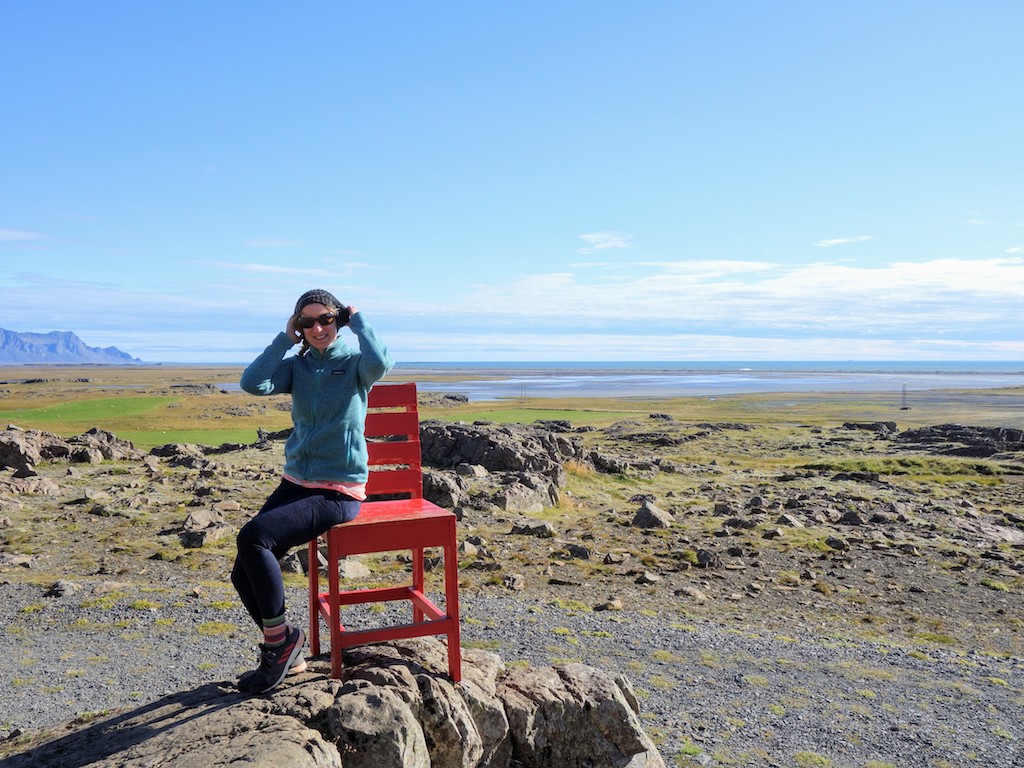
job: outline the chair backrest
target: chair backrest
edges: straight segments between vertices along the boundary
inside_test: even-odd
[[[376,385],[369,392],[365,432],[368,446],[370,471],[366,491],[369,499],[384,496],[388,498],[423,498],[423,492],[417,392],[415,383]]]

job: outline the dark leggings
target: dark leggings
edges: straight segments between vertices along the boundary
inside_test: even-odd
[[[241,528],[237,537],[237,555],[230,577],[244,605],[258,626],[262,628],[263,620],[282,616],[285,612],[285,593],[279,561],[290,549],[307,543],[333,526],[352,520],[358,515],[361,503],[339,492],[325,489],[311,489],[283,480],[255,516]],[[309,567],[318,567],[315,561]]]

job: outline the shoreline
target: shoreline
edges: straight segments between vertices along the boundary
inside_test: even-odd
[[[476,402],[555,398],[653,398],[720,397],[732,395],[813,394],[893,394],[903,398],[909,393],[967,390],[1019,390],[1024,397],[1024,374],[981,371],[947,372],[894,372],[827,370],[758,370],[752,369],[720,370],[674,369],[522,368],[432,369],[398,365],[388,377],[413,379],[422,384],[421,389],[444,394],[464,394]]]

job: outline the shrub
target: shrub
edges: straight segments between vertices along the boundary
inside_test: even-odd
[[[1010,591],[1010,587],[1006,584],[997,580],[988,578],[984,578],[980,582],[982,586],[992,590],[1006,592]]]
[[[199,635],[207,636],[230,635],[237,631],[237,627],[230,623],[215,621],[207,621],[197,626],[197,631]]]

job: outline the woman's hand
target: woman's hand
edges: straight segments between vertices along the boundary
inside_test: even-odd
[[[303,339],[303,333],[297,324],[297,316],[294,315],[289,317],[286,327],[286,334],[291,341],[293,345],[300,343]]]

